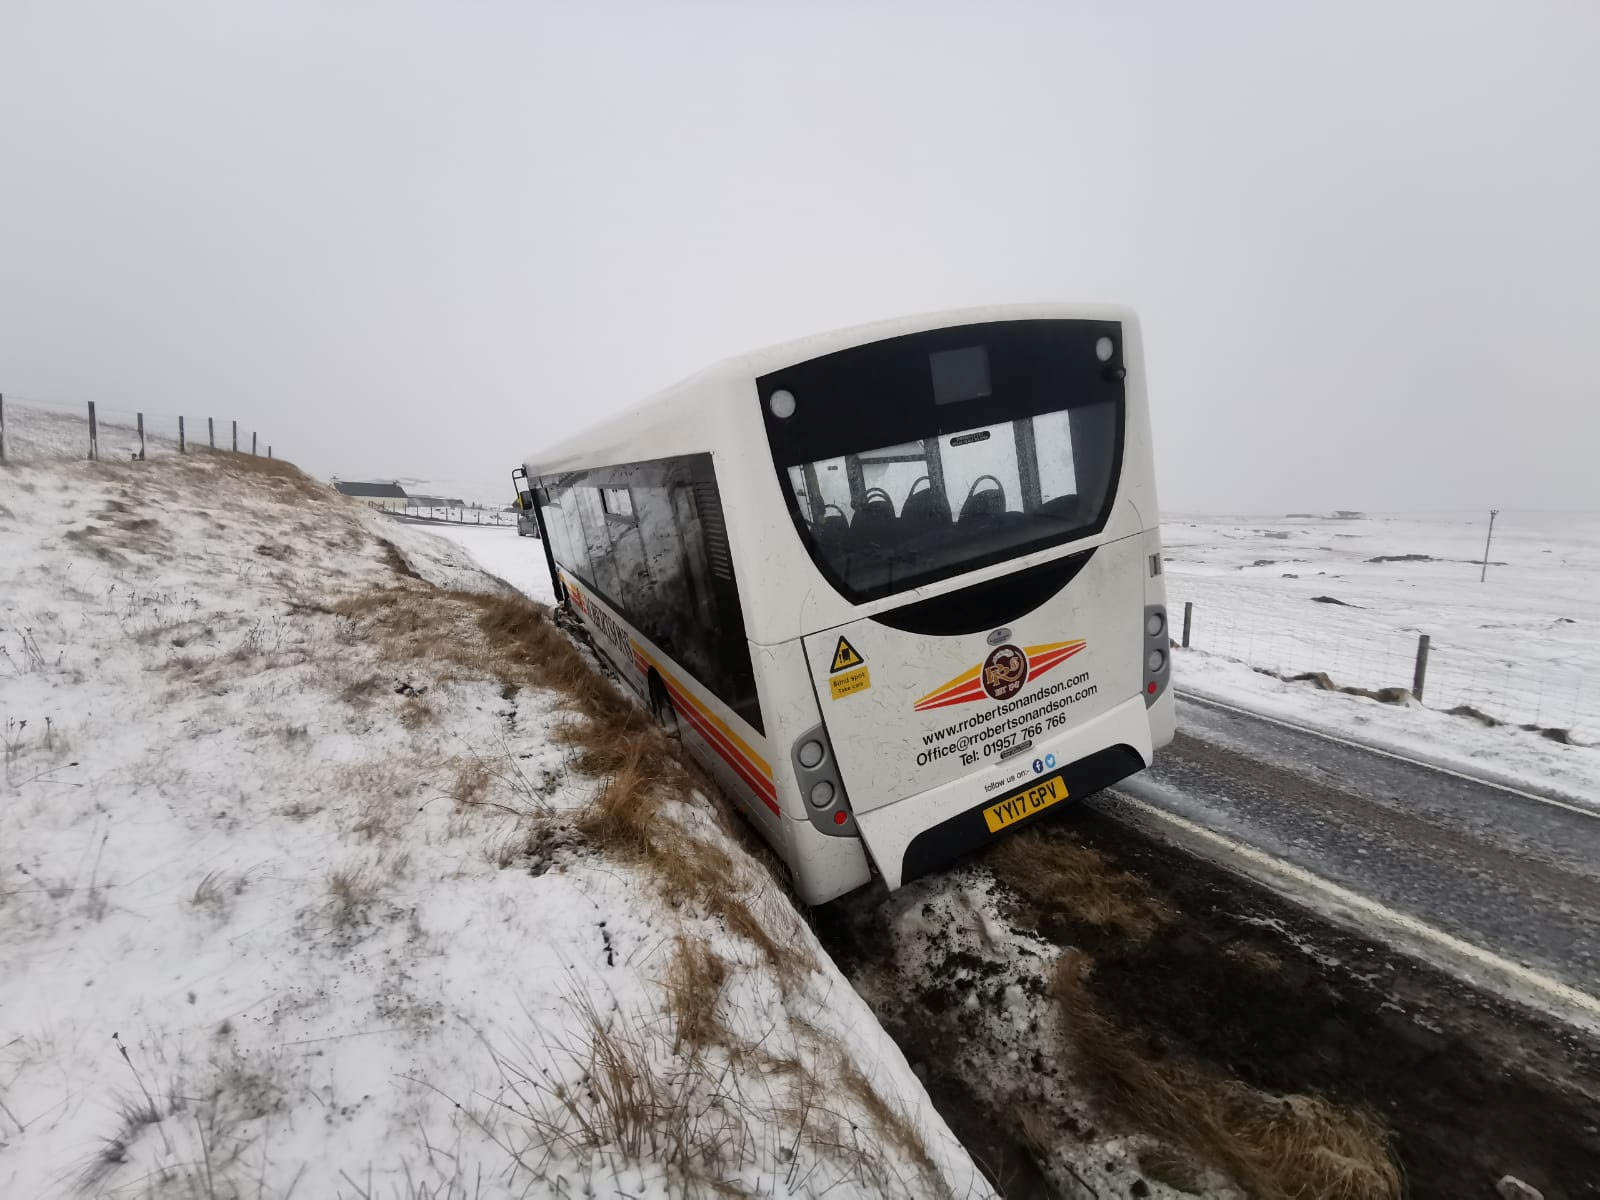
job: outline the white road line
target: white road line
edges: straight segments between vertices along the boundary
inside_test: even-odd
[[[1361,895],[1309,871],[1129,794],[1124,783],[1114,793],[1116,801],[1220,848],[1236,858],[1280,876],[1356,910],[1389,927],[1502,976],[1554,1002],[1558,1013],[1578,1012],[1600,1026],[1600,999]]]
[[[1178,697],[1195,703],[1224,710],[1348,747],[1513,795],[1600,821],[1600,809],[1585,807],[1524,790],[1493,780],[1469,774],[1428,760],[1410,757],[1394,751],[1339,736],[1319,729],[1230,704],[1206,695],[1178,689]]]

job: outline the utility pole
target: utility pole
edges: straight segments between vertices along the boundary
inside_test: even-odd
[[[1490,545],[1492,541],[1493,526],[1499,510],[1493,508],[1490,512],[1490,518],[1482,568],[1480,574],[1480,583],[1485,581],[1489,555]]]

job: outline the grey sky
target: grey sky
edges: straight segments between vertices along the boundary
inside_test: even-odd
[[[1600,5],[1589,3],[1282,4],[686,5],[67,3],[0,0],[0,392],[241,418],[314,473],[425,475],[495,495],[520,454],[727,354],[837,326],[915,311],[995,301],[1106,298],[1135,305],[1144,317],[1163,506],[1191,510],[1600,506],[1595,331],[1600,328]]]

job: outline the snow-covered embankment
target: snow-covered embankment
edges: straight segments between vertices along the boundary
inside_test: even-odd
[[[224,454],[108,466],[58,463],[0,468],[0,1111],[0,1194],[389,1195],[670,1194],[726,1187],[756,1194],[987,1194],[987,1188],[891,1042],[821,950],[775,880],[678,760],[533,604],[503,591],[451,545],[345,502],[284,465]]]

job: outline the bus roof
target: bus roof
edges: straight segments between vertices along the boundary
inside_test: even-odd
[[[1128,324],[1138,320],[1130,307],[1106,303],[1028,303],[985,306],[930,312],[843,328],[786,342],[722,360],[559,442],[530,454],[524,464],[531,475],[708,450],[712,441],[706,430],[718,428],[729,404],[749,401],[742,384],[775,370],[856,346],[908,334],[959,325],[1025,320],[1115,320]],[[638,452],[641,444],[651,447],[648,455]]]

